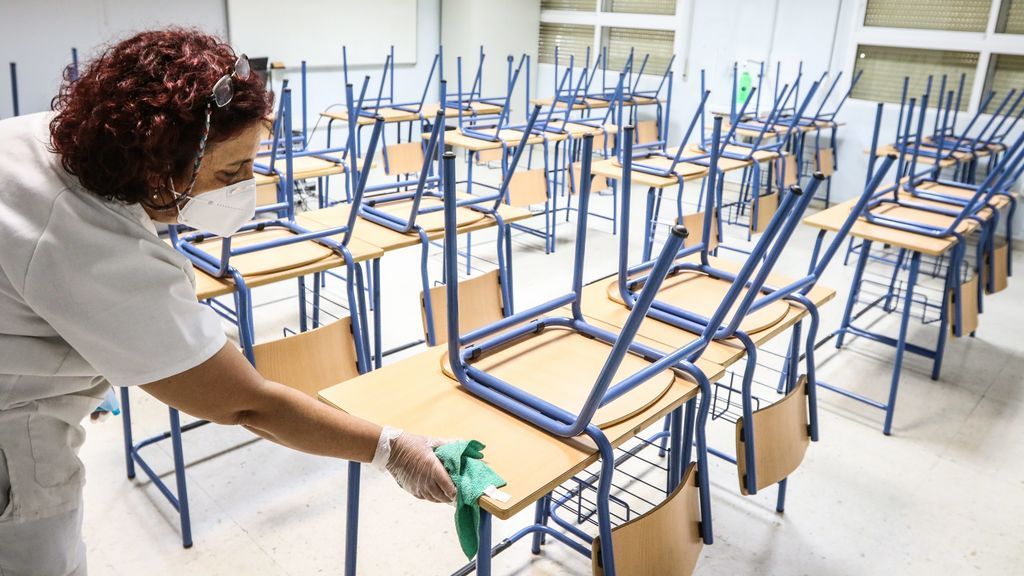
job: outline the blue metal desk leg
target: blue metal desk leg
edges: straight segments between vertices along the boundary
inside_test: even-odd
[[[890,393],[886,408],[886,416],[883,431],[884,435],[890,435],[903,358],[905,350],[914,288],[916,284],[920,263],[920,252],[914,252],[911,258],[909,274],[903,311],[901,317],[901,321],[894,362]]]
[[[348,469],[347,503],[346,512],[345,552],[344,569],[345,576],[356,576],[358,534],[359,500],[360,488],[361,466],[359,462],[349,462]]]
[[[541,526],[546,525],[550,508],[550,494],[544,496],[536,503],[534,524]],[[533,533],[531,551],[535,556],[541,553],[541,545],[545,543],[544,532],[540,530]]]
[[[189,548],[193,545],[190,521],[190,515],[187,491],[181,436],[180,416],[178,410],[169,408],[171,438],[175,470],[178,506],[182,535],[182,543],[185,548]]]
[[[383,349],[382,338],[382,326],[380,284],[380,259],[378,258],[371,261],[371,294],[373,309],[373,321],[375,354],[374,365],[375,368],[380,368],[382,364]]]
[[[492,573],[491,569],[492,559],[491,555],[492,547],[492,538],[491,531],[492,519],[491,514],[481,509],[480,514],[479,537],[479,545],[477,557],[477,576],[491,576]]]
[[[134,479],[136,476],[134,460],[132,456],[133,438],[131,424],[131,411],[129,399],[129,387],[121,387],[120,392],[125,456],[126,462],[126,473],[128,479]]]

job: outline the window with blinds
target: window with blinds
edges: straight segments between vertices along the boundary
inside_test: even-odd
[[[995,94],[985,112],[994,112],[1011,89],[1019,91],[1024,88],[1024,56],[1018,55],[992,54],[985,86],[985,95],[994,90]],[[1016,98],[1016,94],[1009,102],[1002,112],[1006,114]]]
[[[948,75],[947,86],[951,83],[956,86],[962,73],[966,74],[964,93],[960,105],[961,110],[966,110],[974,77],[977,69],[979,54],[975,52],[967,52],[858,45],[856,57],[855,70],[864,72],[852,94],[853,98],[875,101],[900,102],[904,77],[910,77],[908,97],[918,97],[924,93],[929,75],[934,76],[934,82],[939,82],[943,74]],[[933,101],[928,105],[933,106],[937,95],[933,89]]]
[[[996,31],[1000,33],[1019,34],[1024,34],[1024,0],[1002,0]]]
[[[594,11],[596,8],[596,0],[541,0],[541,10],[574,11]]]
[[[608,47],[608,69],[622,70],[629,56],[630,50],[635,49],[633,72],[638,72],[645,55],[650,54],[644,73],[649,74],[660,75],[664,73],[673,55],[675,31],[669,30],[662,30],[610,27],[604,29],[602,35],[602,47]]]
[[[604,0],[604,12],[629,13],[641,14],[674,15],[676,12],[676,0]]]
[[[864,26],[977,32],[985,32],[988,23],[992,0],[868,0],[865,12]]]
[[[595,31],[593,26],[589,25],[560,24],[543,22],[540,23],[538,51],[540,63],[553,64],[556,45],[559,51],[559,66],[568,66],[570,55],[575,56],[575,64],[580,67],[585,65],[588,47],[592,49]],[[597,56],[591,49],[591,61]]]

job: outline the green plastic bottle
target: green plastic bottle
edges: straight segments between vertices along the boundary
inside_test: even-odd
[[[738,110],[746,100],[750,92],[752,83],[752,79],[751,74],[745,70],[741,73],[738,84],[737,97],[736,105]]]

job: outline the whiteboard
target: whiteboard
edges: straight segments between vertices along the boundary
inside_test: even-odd
[[[229,40],[236,50],[254,57],[269,57],[272,62],[280,61],[289,67],[297,67],[303,59],[310,66],[340,66],[342,62],[342,46],[346,46],[349,65],[383,64],[390,48],[394,46],[396,63],[409,64],[416,62],[417,0],[278,0],[227,0]]]

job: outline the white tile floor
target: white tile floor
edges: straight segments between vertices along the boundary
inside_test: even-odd
[[[893,437],[881,435],[882,412],[822,390],[820,394],[822,440],[811,447],[802,468],[791,478],[786,515],[774,513],[774,488],[752,497],[739,496],[735,468],[721,461],[712,462],[716,544],[705,548],[698,574],[1021,574],[1024,567],[1024,347],[1020,340],[1024,286],[1018,279],[1004,292],[988,298],[977,337],[950,340],[940,381],[931,381],[925,359],[909,357],[904,370]],[[81,453],[87,467],[85,534],[92,574],[222,574],[271,575],[340,574],[342,565],[345,479],[344,463],[288,451],[240,430],[212,425],[186,435],[185,448],[195,547],[181,549],[176,515],[152,484],[125,479],[120,418],[88,425],[89,437]],[[463,563],[449,508],[417,502],[374,471],[364,472],[360,544],[362,575],[448,574]],[[515,246],[516,298],[520,309],[568,288],[575,225],[561,225],[558,253],[545,256],[537,240],[519,235]],[[830,344],[820,349],[819,378],[881,398],[887,387],[894,350],[856,339],[838,354]],[[415,249],[387,256],[383,264],[385,343],[395,345],[421,336]],[[539,557],[531,556],[528,543],[519,543],[496,559],[497,574],[590,574],[590,561],[552,542]],[[258,290],[258,339],[276,338],[283,326],[295,326],[294,284]],[[613,272],[617,240],[607,222],[591,220],[586,278],[593,279]],[[840,296],[823,310],[823,332],[836,328],[852,271],[837,258],[823,282],[840,290]],[[140,392],[133,394],[137,434],[154,433],[166,427],[166,409]],[[805,268],[814,232],[801,227],[782,266],[795,274]],[[168,481],[172,480],[169,446],[157,446],[145,452]],[[710,424],[713,443],[729,449],[733,427],[720,421]],[[496,540],[532,520],[529,512],[511,521],[496,523]],[[926,344],[934,340],[937,328],[913,323],[911,339]],[[874,327],[894,334],[896,318],[882,318]],[[476,254],[485,255],[494,248],[477,235]],[[610,209],[609,198],[600,198],[597,209]]]

